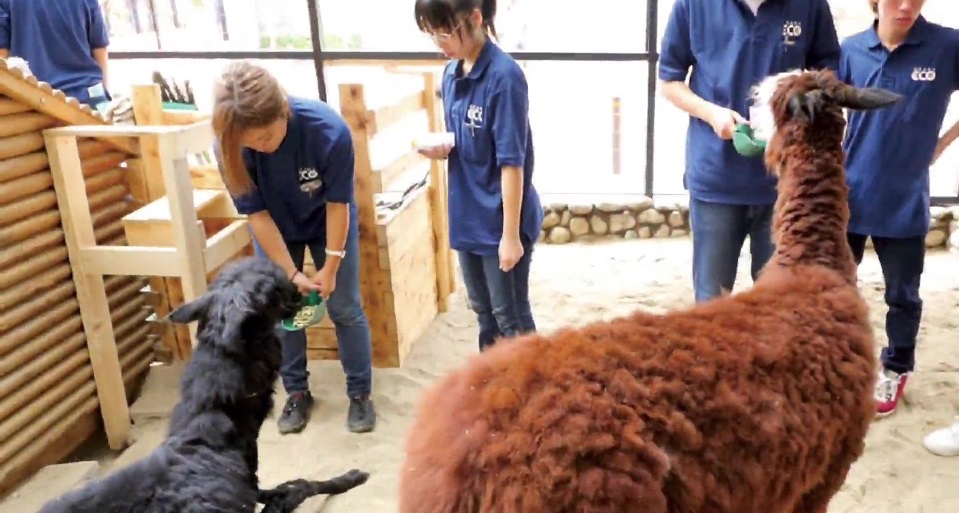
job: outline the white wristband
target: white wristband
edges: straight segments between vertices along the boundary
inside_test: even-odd
[[[346,253],[345,250],[338,251],[334,251],[328,248],[325,248],[325,254],[329,256],[335,256],[340,258],[344,258]]]

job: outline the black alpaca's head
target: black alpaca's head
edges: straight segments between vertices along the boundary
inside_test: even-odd
[[[299,309],[301,296],[296,286],[289,280],[280,267],[269,259],[249,257],[227,264],[217,275],[211,284],[208,291],[195,300],[185,304],[169,314],[168,320],[183,324],[198,321],[198,332],[203,339],[203,333],[210,333],[213,343],[228,351],[242,351],[241,335],[245,326],[255,326],[271,329],[282,319],[292,317]]]

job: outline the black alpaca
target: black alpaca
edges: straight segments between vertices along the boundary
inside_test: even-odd
[[[292,316],[298,308],[299,294],[278,266],[264,258],[247,258],[226,266],[215,278],[207,293],[171,313],[167,319],[179,323],[198,321],[198,343],[180,381],[180,399],[173,410],[167,439],[146,458],[46,504],[39,513],[254,513],[258,502],[264,504],[263,513],[291,513],[309,496],[343,493],[366,482],[369,474],[355,469],[327,481],[292,480],[270,490],[259,490],[257,440],[261,426],[273,406],[273,394],[281,359],[281,347],[273,328],[280,319]]]

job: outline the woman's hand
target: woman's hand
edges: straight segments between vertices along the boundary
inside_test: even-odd
[[[422,155],[434,160],[445,160],[449,155],[453,145],[445,144],[442,145],[416,150]]]
[[[300,293],[305,295],[314,290],[318,291],[321,289],[301,271],[297,271],[291,281],[296,285]]]
[[[498,251],[500,264],[500,269],[505,272],[509,272],[514,267],[524,254],[524,249],[519,237],[503,237],[500,242]]]
[[[336,270],[330,266],[324,265],[312,278],[312,282],[315,288],[324,299],[327,300],[336,287]]]

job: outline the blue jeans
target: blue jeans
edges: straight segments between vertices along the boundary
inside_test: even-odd
[[[372,355],[370,327],[361,301],[359,274],[359,246],[358,227],[354,215],[351,220],[345,247],[346,255],[342,260],[336,274],[336,286],[327,303],[327,311],[334,326],[338,344],[338,353],[346,378],[346,392],[349,397],[369,396],[372,388]],[[289,393],[308,390],[307,349],[307,339],[305,331],[287,331],[277,325],[277,333],[282,343],[282,363],[280,372],[285,390]],[[325,241],[308,244],[286,244],[296,268],[302,269],[305,256],[305,249],[309,247],[315,266],[319,269],[325,261]],[[265,252],[254,239],[256,255],[266,257]]]
[[[703,302],[721,295],[723,289],[732,293],[738,268],[738,261],[746,236],[750,237],[751,269],[753,280],[757,279],[760,272],[771,257],[775,249],[772,239],[771,228],[773,205],[736,205],[705,202],[690,198],[690,220],[693,242],[693,282],[696,302]]]
[[[885,284],[885,301],[888,308],[885,325],[888,343],[881,353],[881,360],[885,369],[898,373],[911,372],[914,367],[916,343],[921,320],[923,302],[920,297],[920,280],[924,269],[925,241],[924,237],[907,238],[893,238],[873,237],[874,248],[879,260]],[[847,238],[857,264],[861,263],[865,250],[867,235],[848,233]]]
[[[504,272],[499,268],[499,256],[489,256],[459,251],[458,256],[471,310],[475,312],[478,318],[479,330],[478,344],[480,352],[491,346],[501,337],[511,337],[536,330],[529,300],[528,286],[533,244],[525,244],[524,255],[510,271]]]

